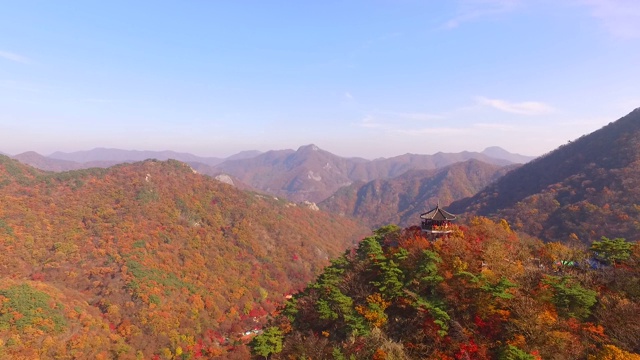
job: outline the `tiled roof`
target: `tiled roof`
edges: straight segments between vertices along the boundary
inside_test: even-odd
[[[422,219],[441,220],[454,220],[456,219],[456,215],[454,215],[442,209],[437,206],[437,207],[427,212],[420,215],[421,220]]]

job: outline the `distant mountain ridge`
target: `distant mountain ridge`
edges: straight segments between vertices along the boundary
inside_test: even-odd
[[[493,181],[520,165],[502,166],[484,163],[475,159],[464,161],[441,168],[426,170],[410,170],[392,179],[380,179],[367,182],[356,182],[351,185],[340,189],[333,195],[318,204],[321,209],[331,212],[356,218],[373,228],[393,223],[402,226],[418,225],[420,221],[419,215],[438,204],[446,207],[453,201],[472,196]]]
[[[497,146],[488,147],[480,153],[498,159],[502,159],[516,163],[524,164],[537,158],[533,156],[528,156],[517,154],[511,153],[502,148]]]
[[[187,163],[197,170],[202,173],[212,173],[211,167],[228,159],[246,159],[260,154],[261,152],[255,150],[245,151],[232,155],[226,159],[213,157],[203,157],[191,154],[171,151],[148,151],[113,149],[103,148],[96,148],[91,150],[72,152],[55,152],[49,156],[45,156],[33,151],[26,152],[12,156],[7,155],[23,163],[37,168],[42,170],[58,172],[65,171],[91,168],[95,167],[104,168],[123,163],[130,163],[152,159],[160,160],[162,161],[172,159]],[[247,189],[251,187],[238,183],[236,184],[242,188]]]
[[[490,164],[505,166],[513,163],[504,159],[497,159],[477,152],[439,153],[432,155],[407,154],[394,157],[369,160],[358,158],[344,158],[321,149],[312,144],[300,147],[297,151],[289,150],[270,151],[248,159],[227,161],[215,166],[213,174],[223,173],[235,176],[242,181],[259,190],[296,201],[307,200],[317,202],[324,200],[340,188],[358,181],[368,182],[377,179],[387,179],[395,177],[413,169],[436,169],[456,163],[474,159]]]
[[[28,151],[11,157],[23,163],[45,171],[55,171],[57,172],[64,171],[82,169],[83,164],[72,161],[46,157],[33,151]]]
[[[162,161],[172,159],[184,162],[197,162],[212,166],[221,163],[225,159],[213,157],[202,157],[187,153],[171,151],[151,151],[127,150],[108,148],[96,148],[91,150],[66,153],[64,152],[55,152],[48,156],[49,158],[76,162],[81,163],[100,161],[132,162],[141,161],[148,159],[156,159]]]
[[[432,155],[406,154],[389,158],[382,158],[371,160],[360,158],[347,158],[335,155],[310,143],[295,150],[275,150],[264,153],[257,151],[244,151],[224,159],[212,157],[202,157],[191,154],[171,151],[143,151],[99,148],[69,153],[56,152],[47,157],[33,152],[19,154],[13,157],[24,163],[44,170],[57,172],[95,167],[109,167],[119,163],[134,162],[149,159],[165,160],[172,159],[184,162],[200,173],[231,181],[236,186],[242,189],[251,189],[290,199],[297,202],[306,201],[318,202],[327,198],[340,188],[351,184],[356,181],[368,181],[393,178],[413,169],[437,169],[459,162],[475,159],[486,163],[503,166],[518,162],[524,162],[530,158],[510,153],[500,148],[488,148],[482,153],[465,151],[458,153],[447,153],[439,152]]]
[[[640,227],[640,152],[640,108],[594,132],[562,146],[548,154],[538,158],[507,174],[473,197],[452,203],[450,211],[504,217],[517,229],[521,229],[546,240],[558,241],[575,238],[588,243],[603,237],[624,237],[630,240],[640,240],[637,231]]]

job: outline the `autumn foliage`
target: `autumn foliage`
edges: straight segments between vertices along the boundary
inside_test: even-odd
[[[0,358],[23,359],[49,358],[126,359],[214,358],[247,358],[244,333],[263,326],[267,313],[274,311],[287,295],[305,286],[329,262],[367,231],[350,220],[314,211],[269,196],[239,191],[230,186],[196,173],[186,165],[175,161],[150,161],[104,169],[92,169],[53,174],[36,170],[0,155]]]
[[[554,243],[545,244],[533,238],[515,233],[504,220],[498,223],[477,216],[451,234],[433,241],[428,241],[417,227],[403,229],[393,226],[381,228],[360,242],[357,248],[334,260],[316,280],[288,301],[271,323],[282,330],[282,349],[272,354],[271,359],[614,359],[636,359],[640,350],[640,307],[640,258],[637,244],[626,243],[610,251],[627,250],[616,264],[603,262],[602,245],[596,251]]]

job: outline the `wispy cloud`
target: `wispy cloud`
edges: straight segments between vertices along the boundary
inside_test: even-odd
[[[476,123],[472,125],[472,127],[478,129],[485,129],[503,131],[509,131],[514,130],[517,128],[515,126],[507,124],[499,123]]]
[[[640,38],[640,1],[636,0],[579,0],[578,2],[590,8],[591,15],[600,21],[607,31],[614,36],[622,38]]]
[[[459,27],[461,24],[487,17],[494,16],[510,12],[517,8],[521,1],[522,0],[458,0],[458,11],[456,16],[446,22],[443,26],[446,29],[451,29]]]
[[[429,127],[417,129],[400,129],[395,132],[410,135],[448,135],[477,134],[478,131],[512,131],[516,129],[513,125],[500,123],[477,123],[466,126],[458,127]]]
[[[385,128],[385,125],[376,121],[376,119],[371,115],[367,115],[357,124],[360,126],[366,128],[376,128],[380,129],[381,128]]]
[[[422,123],[445,119],[445,115],[437,115],[426,113],[386,112],[373,111],[363,117],[361,121],[357,125],[361,127],[373,129],[378,129],[386,131],[400,132],[402,128],[411,127],[415,126],[416,122]]]
[[[419,121],[423,121],[440,120],[445,118],[445,116],[443,115],[439,115],[427,113],[405,113],[399,112],[401,113],[389,113],[389,115],[394,116],[405,119]]]
[[[354,99],[353,95],[349,92],[348,91],[344,93],[344,98],[348,100],[352,100]]]
[[[477,97],[476,100],[478,104],[491,107],[506,112],[523,115],[537,115],[549,113],[554,111],[553,107],[547,104],[541,102],[529,101],[515,103],[500,99],[492,99],[484,97]]]
[[[14,90],[33,92],[39,92],[43,90],[42,86],[26,82],[17,81],[11,80],[0,80],[0,88],[4,88]]]
[[[30,59],[24,56],[11,52],[4,51],[0,51],[0,58],[1,58],[15,62],[26,64],[31,63]]]
[[[470,131],[469,129],[449,127],[429,127],[431,128],[411,129],[399,129],[395,132],[402,134],[407,135],[444,135],[459,134]]]

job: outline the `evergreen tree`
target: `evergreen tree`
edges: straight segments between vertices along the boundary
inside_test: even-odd
[[[595,253],[596,258],[609,264],[614,264],[621,261],[628,260],[631,255],[633,244],[628,242],[623,238],[610,239],[603,236],[600,241],[594,241],[589,249]]]
[[[263,333],[258,335],[251,340],[250,344],[251,350],[254,355],[263,356],[266,360],[272,354],[276,354],[282,351],[283,345],[283,334],[281,330],[277,327],[271,327],[266,329]]]

